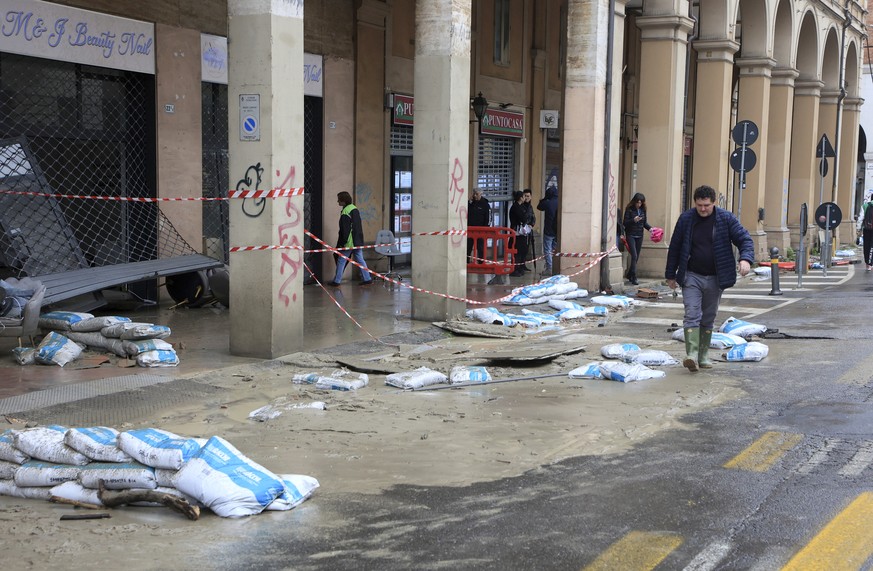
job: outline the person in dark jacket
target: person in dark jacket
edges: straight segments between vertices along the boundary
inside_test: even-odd
[[[682,287],[683,301],[685,311],[683,323],[686,351],[683,366],[695,373],[699,368],[712,368],[712,361],[707,357],[715,319],[723,290],[733,286],[737,278],[737,263],[733,255],[732,244],[739,250],[739,275],[744,276],[748,274],[754,259],[754,246],[751,236],[732,213],[714,205],[717,198],[714,188],[700,185],[693,193],[694,207],[682,213],[676,223],[668,249],[665,277],[670,288]]]
[[[522,191],[513,191],[513,197],[514,201],[509,210],[509,219],[510,227],[516,231],[516,236],[511,240],[510,247],[516,250],[513,261],[514,265],[514,271],[509,275],[515,277],[519,277],[524,275],[524,261],[527,255],[527,240],[530,227],[526,225],[526,211],[523,205],[524,201],[524,196]]]
[[[531,230],[527,235],[527,256],[521,260],[523,273],[532,271],[526,264],[528,258],[536,258],[535,250],[536,252],[533,230],[536,223],[536,218],[532,203],[532,190],[527,188],[522,191],[523,197],[522,206],[524,210],[524,223]]]
[[[626,276],[630,283],[638,286],[637,271],[637,266],[643,241],[644,234],[644,230],[651,230],[651,226],[647,223],[647,209],[645,196],[641,193],[636,193],[626,207],[624,212],[623,225],[628,247],[629,261],[629,265]]]
[[[546,188],[544,197],[538,202],[537,209],[544,212],[543,233],[543,242],[544,262],[545,268],[543,272],[543,276],[550,276],[552,273],[552,257],[554,253],[557,239],[557,229],[558,191],[556,186],[550,186]]]
[[[485,227],[490,226],[491,214],[490,202],[484,197],[480,189],[476,188],[472,192],[471,200],[468,203],[468,209],[467,216],[468,228],[473,226],[480,227]],[[480,238],[476,240],[476,256],[477,260],[471,260],[472,251],[474,243],[474,239],[468,238],[467,243],[467,252],[468,262],[473,261],[478,262],[485,257],[485,238]]]
[[[365,286],[372,284],[372,279],[369,272],[360,247],[364,245],[363,231],[360,214],[352,201],[351,195],[344,191],[337,194],[338,203],[342,209],[339,224],[339,233],[336,247],[344,256],[349,257],[359,264],[359,269],[361,273],[361,280],[360,285]],[[334,286],[340,286],[344,270],[348,261],[342,256],[336,256],[337,265],[335,279],[327,285]]]

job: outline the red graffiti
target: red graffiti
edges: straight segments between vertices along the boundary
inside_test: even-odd
[[[285,178],[276,188],[288,188],[292,185],[295,178],[296,172],[296,168],[293,166],[291,166],[287,175]],[[281,175],[280,169],[276,169],[276,178],[278,179]]]
[[[280,274],[284,276],[286,267],[290,267],[290,272],[279,288],[278,297],[287,307],[291,301],[296,302],[297,297],[296,292],[289,297],[285,292],[297,275],[304,262],[301,244],[298,236],[292,235],[290,230],[299,226],[303,218],[302,214],[294,203],[292,198],[286,198],[285,213],[290,221],[279,225],[277,229],[279,246],[288,245],[298,248],[281,254]]]
[[[454,211],[458,216],[458,227],[452,226],[450,230],[457,230],[466,227],[467,210],[466,203],[462,197],[466,191],[461,182],[464,177],[464,168],[459,159],[455,158],[453,168],[451,174],[451,181],[449,189],[450,199],[450,204],[455,205]],[[463,236],[452,235],[450,240],[453,247],[459,247],[464,241]],[[454,202],[457,198],[457,204]]]
[[[612,165],[608,164],[609,172],[608,208],[608,229],[616,228],[617,219],[617,212],[618,208],[616,192],[614,184],[614,176],[612,172]]]

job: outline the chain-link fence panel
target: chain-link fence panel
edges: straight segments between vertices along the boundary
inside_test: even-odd
[[[0,265],[5,275],[34,276],[76,269],[166,258],[196,253],[162,214],[158,203],[133,201],[156,196],[154,96],[154,77],[144,74],[0,53],[0,189],[13,192],[0,194]],[[96,197],[101,199],[70,198],[74,195]]]
[[[202,83],[202,165],[203,197],[216,198],[226,198],[228,194],[229,184],[228,139],[228,93],[226,85],[209,83]],[[203,203],[203,215],[202,219],[205,253],[211,257],[222,260],[226,265],[229,261],[229,213],[227,201],[211,201]]]

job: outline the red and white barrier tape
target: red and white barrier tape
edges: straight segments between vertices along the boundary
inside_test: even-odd
[[[240,198],[244,199],[251,198],[277,198],[304,195],[304,187],[295,188],[249,191],[230,190],[227,197],[132,197],[85,195],[76,195],[45,193],[41,193],[29,191],[13,191],[5,189],[0,189],[0,194],[53,198],[78,199],[110,201],[150,203],[159,202],[196,201],[202,202],[215,201],[221,201]]]

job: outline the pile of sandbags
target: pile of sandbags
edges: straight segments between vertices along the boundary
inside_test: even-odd
[[[8,429],[0,434],[0,495],[103,505],[98,492],[101,483],[106,490],[148,490],[180,498],[192,505],[207,507],[221,517],[238,517],[257,514],[265,510],[289,510],[308,498],[319,485],[315,478],[297,474],[277,475],[248,458],[224,439],[214,436],[207,440],[182,437],[164,430],[151,428],[120,432],[108,427],[70,428],[53,425],[18,430]]]

